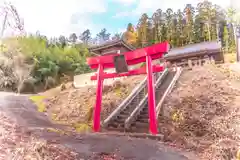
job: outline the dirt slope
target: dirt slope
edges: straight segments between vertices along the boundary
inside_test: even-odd
[[[62,91],[58,88],[54,89],[41,94],[46,96],[48,100],[47,105],[47,112],[56,123],[71,125],[79,131],[85,128],[82,124],[88,123],[91,125],[92,120],[93,116],[93,108],[95,104],[96,91],[94,87],[84,87],[76,89],[69,85],[67,85],[66,89]],[[108,86],[104,86],[103,93],[102,101],[102,105],[101,120],[104,120],[122,101],[125,98],[130,94],[134,87],[135,87],[145,78],[145,75],[135,76],[126,78],[123,82],[117,81],[112,84]]]
[[[195,68],[195,70],[183,72],[183,73],[176,87],[173,91],[167,98],[163,107],[163,116],[160,117],[160,126],[161,132],[165,134],[165,141],[173,143],[177,146],[185,148],[194,151],[204,160],[210,159],[223,160],[234,157],[238,148],[240,147],[240,91],[235,87],[239,86],[240,82],[238,81],[229,80],[229,76],[222,73],[221,71],[222,67],[207,66],[205,67]]]

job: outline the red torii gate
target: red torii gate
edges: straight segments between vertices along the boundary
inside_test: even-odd
[[[149,127],[151,133],[156,135],[158,131],[157,126],[157,120],[155,106],[155,91],[153,79],[153,73],[163,71],[163,66],[157,65],[152,65],[152,60],[158,59],[162,57],[166,53],[169,51],[169,44],[170,43],[166,42],[155,44],[151,46],[124,53],[120,55],[118,54],[94,57],[88,58],[87,62],[91,69],[98,69],[97,73],[91,77],[91,80],[97,80],[96,97],[96,102],[94,110],[93,130],[97,133],[100,129],[100,118],[102,98],[103,80],[105,79],[125,76],[129,76],[143,74],[147,74],[148,86],[148,97],[150,126]],[[146,66],[142,67],[138,69],[130,70],[131,71],[126,70],[120,73],[108,73],[104,72],[104,69],[109,68],[113,68],[120,69],[124,68],[124,65],[120,68],[116,64],[117,59],[122,58],[122,62],[120,63],[125,63],[125,67],[129,65],[134,65],[142,62],[146,62]]]

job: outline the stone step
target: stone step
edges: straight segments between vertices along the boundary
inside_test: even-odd
[[[119,115],[115,118],[122,119],[127,119],[128,117],[128,115],[125,115],[121,114]]]
[[[149,129],[148,128],[148,127],[141,128],[136,126],[135,124],[132,124],[130,128],[130,129],[132,132],[143,133],[147,133]]]
[[[141,110],[140,115],[144,116],[148,116],[148,111],[142,111]]]
[[[149,119],[149,115],[147,114],[143,114],[145,115],[141,114],[139,115],[138,115],[137,119]]]
[[[117,131],[121,132],[124,131],[124,128],[118,127],[108,126],[108,130],[111,131]]]
[[[149,119],[147,118],[142,118],[140,119],[141,118],[137,119],[138,122],[147,123],[149,123]]]
[[[131,114],[129,112],[131,111],[121,111],[119,115],[124,116],[129,116]]]
[[[121,118],[117,118],[113,121],[120,123],[124,123],[125,121],[125,119]]]
[[[147,123],[136,121],[135,124],[137,127],[144,127],[142,128],[147,127],[149,126],[148,123]]]

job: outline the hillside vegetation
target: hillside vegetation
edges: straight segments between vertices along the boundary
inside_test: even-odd
[[[86,58],[89,54],[87,48],[82,45],[71,45],[51,44],[45,39],[41,37],[37,36],[27,36],[29,37],[12,38],[4,40],[1,48],[2,52],[0,58],[0,73],[1,77],[0,85],[0,89],[4,91],[14,91],[22,93],[33,93],[43,89],[48,89],[55,86],[68,77],[68,79],[72,79],[73,75],[83,73],[91,71],[86,64]]]

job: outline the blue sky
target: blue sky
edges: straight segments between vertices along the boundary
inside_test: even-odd
[[[94,35],[102,29],[100,28],[107,28],[107,30],[113,34],[117,32],[121,32],[125,30],[126,27],[129,22],[136,24],[141,14],[145,12],[151,15],[156,9],[160,8],[164,10],[170,7],[176,10],[180,8],[184,8],[184,5],[188,3],[195,5],[204,0],[12,0],[11,2],[15,5],[20,15],[24,20],[25,28],[27,32],[36,32],[37,30],[49,37],[54,36],[59,36],[60,34],[68,36],[69,34],[74,32],[78,34],[78,35],[86,29],[90,29],[93,34]],[[230,0],[209,0],[226,8],[230,4]],[[4,0],[0,0],[1,3]]]

